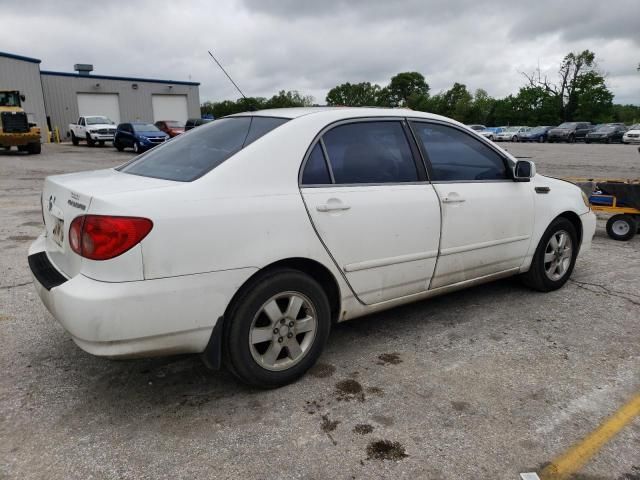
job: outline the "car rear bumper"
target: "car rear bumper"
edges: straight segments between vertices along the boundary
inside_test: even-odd
[[[160,355],[180,353],[198,353],[204,351],[218,318],[222,317],[227,306],[237,290],[256,270],[252,268],[239,269],[149,280],[125,282],[105,282],[97,281],[80,274],[72,278],[48,284],[35,266],[31,265],[35,288],[43,303],[80,348],[94,355],[112,357],[127,357]],[[29,257],[43,253],[41,237],[31,246]]]

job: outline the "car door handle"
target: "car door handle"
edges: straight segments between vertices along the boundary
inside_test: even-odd
[[[331,204],[323,204],[316,206],[316,210],[320,212],[339,211],[345,211],[350,209],[351,207],[350,206],[339,203],[333,203]]]
[[[461,203],[467,201],[463,198],[455,197],[444,197],[442,200],[443,203]]]

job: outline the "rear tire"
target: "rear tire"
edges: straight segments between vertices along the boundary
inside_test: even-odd
[[[519,137],[516,135],[512,137],[511,141],[517,143],[519,142]]]
[[[575,228],[571,222],[562,216],[553,220],[543,235],[536,249],[529,271],[522,275],[523,282],[529,287],[542,292],[547,292],[561,288],[569,279],[574,268],[579,248]],[[564,236],[564,245],[562,242],[563,234]]]
[[[98,144],[101,148],[102,147],[105,145],[105,142],[103,141],[99,141]]]
[[[133,146],[133,151],[137,154],[141,152],[141,148],[138,142],[136,141],[134,141]]]
[[[576,140],[574,135],[570,135],[568,139],[568,143],[575,143]]]
[[[544,143],[545,141],[545,140],[544,136],[540,136],[538,139],[539,144],[540,143]]]
[[[298,379],[317,361],[328,339],[331,323],[330,305],[326,293],[316,281],[301,271],[290,269],[278,269],[261,275],[243,288],[226,314],[223,336],[223,356],[225,365],[242,382],[260,388],[273,388],[285,385]]]
[[[610,238],[619,241],[627,241],[633,238],[638,230],[638,225],[632,216],[625,214],[613,215],[607,222],[606,231]]]
[[[71,131],[71,139],[72,143],[74,146],[78,146],[79,144],[79,140],[75,135],[73,131]]]

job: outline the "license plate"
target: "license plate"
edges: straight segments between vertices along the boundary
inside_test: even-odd
[[[54,218],[54,225],[52,231],[52,237],[54,241],[58,246],[62,247],[64,239],[64,221],[58,218]]]

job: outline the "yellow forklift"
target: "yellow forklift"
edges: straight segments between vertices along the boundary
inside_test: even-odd
[[[16,90],[0,90],[0,149],[9,150],[13,147],[17,147],[19,151],[27,152],[29,154],[41,154],[41,132],[39,127],[28,121],[27,114],[21,106],[26,97]]]

